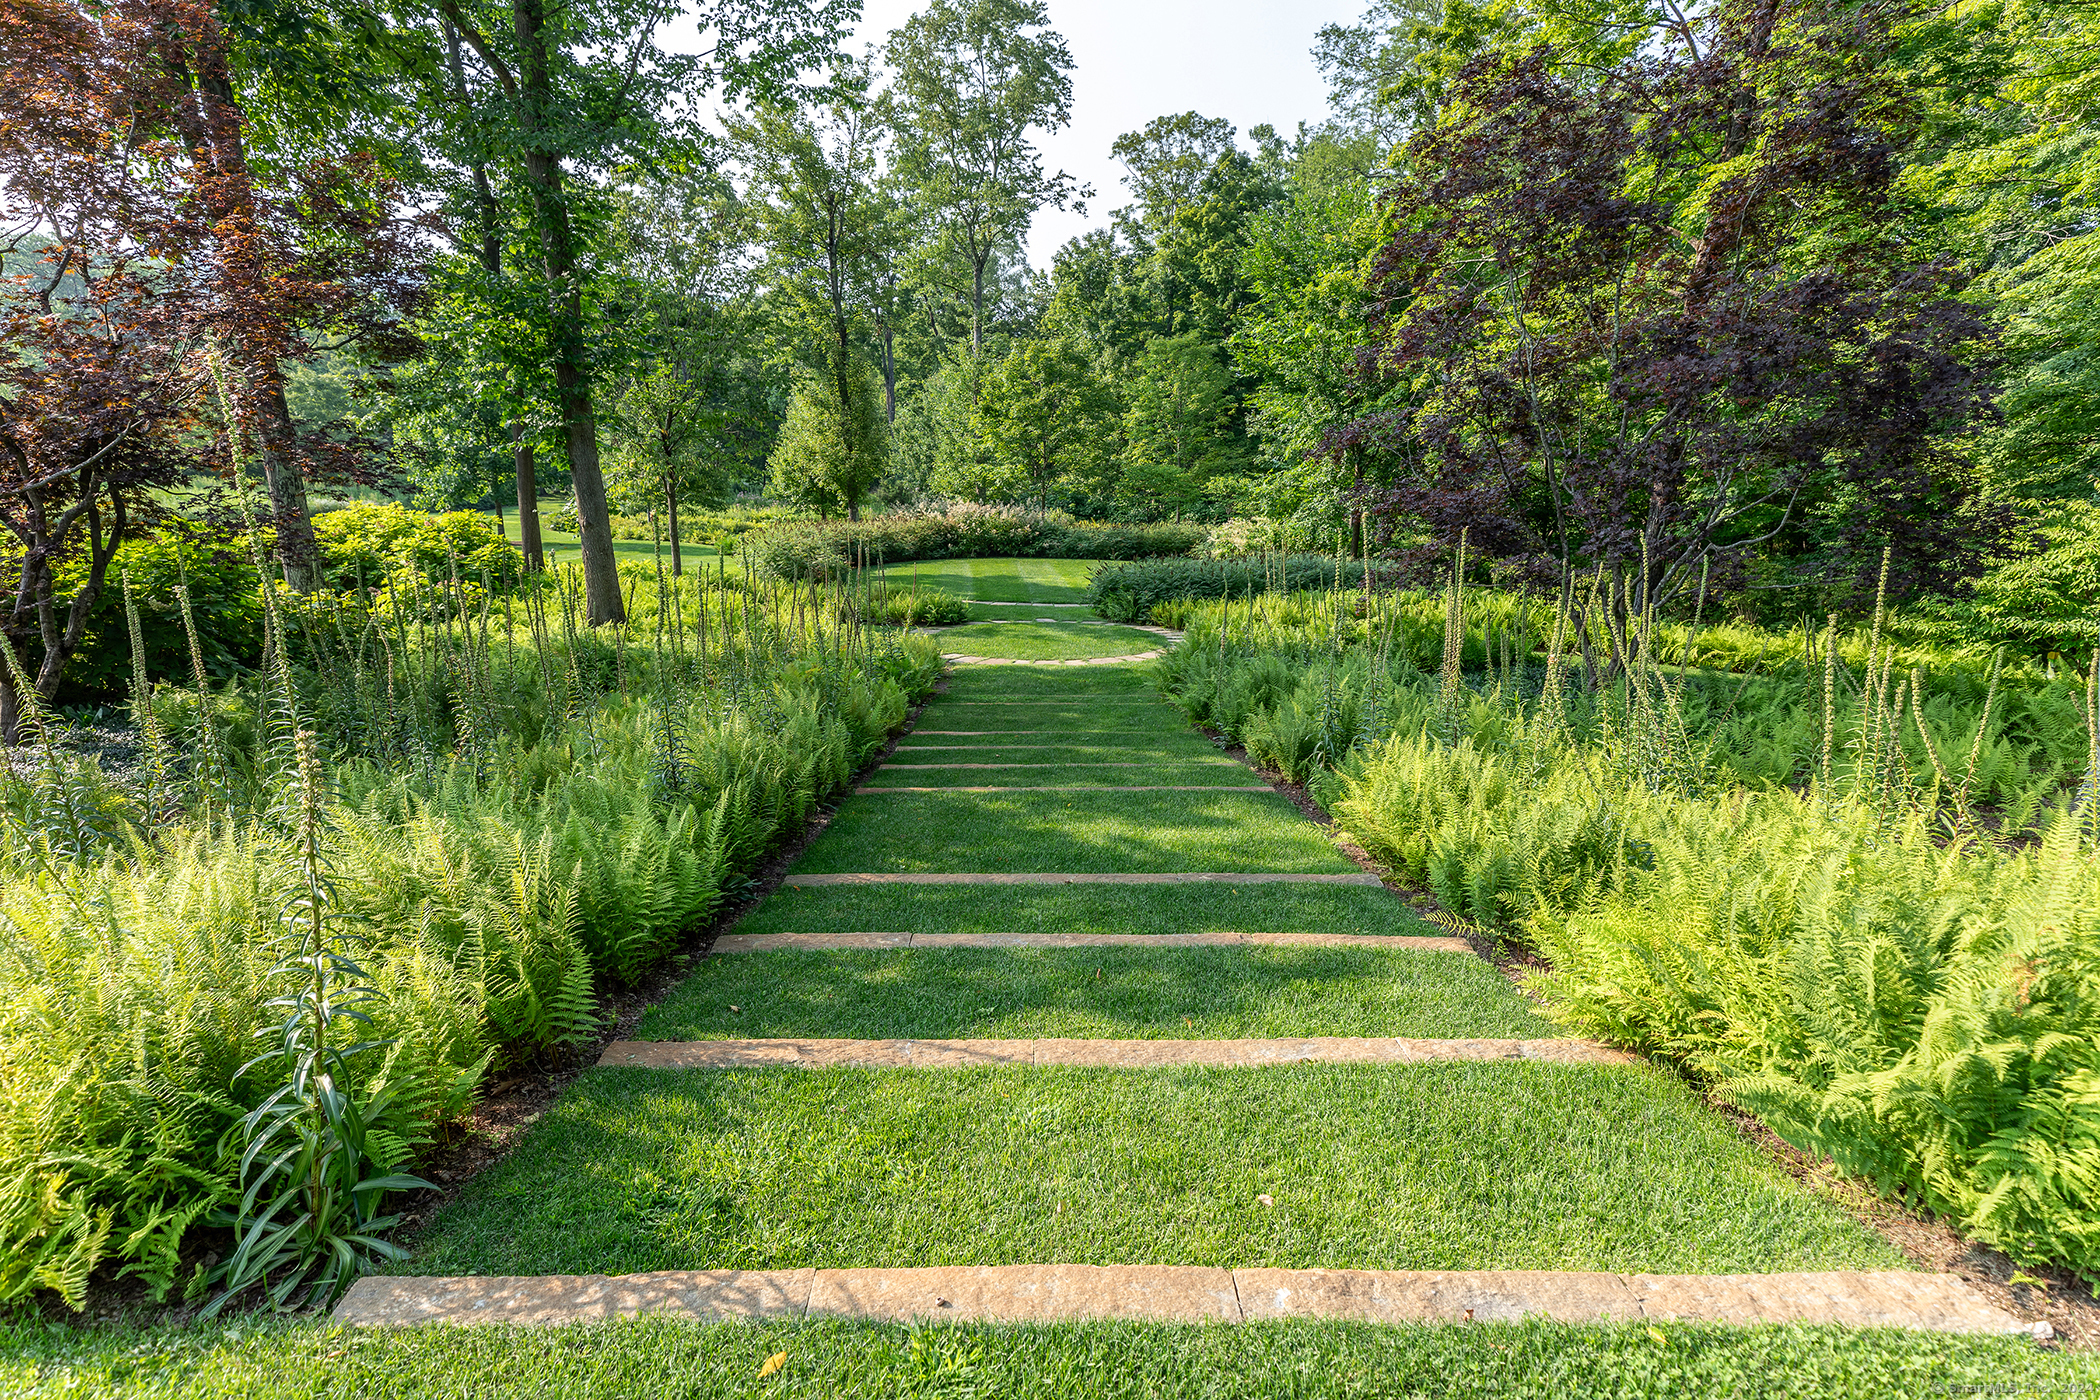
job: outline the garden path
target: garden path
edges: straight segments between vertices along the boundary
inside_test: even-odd
[[[1632,1317],[1837,1322],[2010,1333],[2020,1326],[1952,1278],[1919,1274],[1823,1192],[1794,1180],[1668,1074],[1627,1055],[1558,1036],[1499,972],[1418,918],[1291,805],[1186,727],[1136,667],[964,667],[765,901],[693,972],[424,1233],[409,1276],[362,1280],[338,1308],[345,1321],[573,1319],[655,1311],[699,1317],[1251,1319],[1293,1315],[1379,1320]],[[977,787],[985,769],[1011,769],[1022,786]],[[889,787],[937,772],[959,782]]]

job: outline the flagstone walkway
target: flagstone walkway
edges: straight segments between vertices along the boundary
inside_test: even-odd
[[[1671,1077],[1623,1053],[1556,1034],[1498,972],[1420,920],[1288,803],[1187,728],[1151,691],[1142,666],[1079,670],[964,666],[766,901],[548,1113],[507,1160],[474,1181],[421,1238],[409,1274],[359,1281],[337,1310],[343,1321],[565,1321],[660,1311],[694,1317],[1464,1321],[1523,1317],[1827,1322],[2008,1333],[2024,1329],[1955,1278],[1904,1271],[1892,1249],[1720,1123]],[[976,786],[983,773],[1013,774],[1019,786]],[[972,783],[892,786],[938,773]]]

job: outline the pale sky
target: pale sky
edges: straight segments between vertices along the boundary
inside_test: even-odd
[[[1052,26],[1064,37],[1073,58],[1073,123],[1039,142],[1048,169],[1064,169],[1096,189],[1085,217],[1054,209],[1038,214],[1029,239],[1030,261],[1042,268],[1066,240],[1106,221],[1107,212],[1131,201],[1109,147],[1119,134],[1138,129],[1155,116],[1188,110],[1231,120],[1241,132],[1266,121],[1288,136],[1300,121],[1316,122],[1326,114],[1326,91],[1309,53],[1317,30],[1329,22],[1354,22],[1364,9],[1358,0],[1047,0]],[[864,16],[848,52],[882,40],[923,4],[925,0],[864,0]],[[667,45],[677,46],[675,22]]]

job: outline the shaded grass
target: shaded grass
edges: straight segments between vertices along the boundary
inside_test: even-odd
[[[907,794],[849,800],[793,868],[798,873],[1010,872],[1122,873],[1163,872],[1354,873],[1358,869],[1285,799],[1272,793],[1128,793]]]
[[[659,1040],[763,1037],[1225,1039],[1316,1035],[1545,1038],[1555,1035],[1493,967],[1470,957],[1422,950],[1303,947],[1145,949],[1104,946],[1090,949],[1009,949],[787,950],[711,957],[643,1019],[635,1038]]]
[[[915,724],[913,733],[922,730],[1000,733],[1027,731],[1031,737],[1047,738],[1056,733],[1133,732],[1162,736],[1188,737],[1191,731],[1170,714],[1153,705],[1128,702],[1112,696],[1044,702],[1015,701],[1005,702],[942,696],[930,703]]]
[[[868,788],[925,787],[963,788],[984,787],[1087,787],[1120,788],[1162,786],[1238,788],[1262,785],[1260,778],[1243,766],[1229,761],[1151,759],[1132,762],[1110,760],[1046,763],[1039,760],[1022,767],[1021,761],[990,756],[929,755],[923,760],[887,765],[864,779]],[[992,765],[968,767],[928,766],[950,760]]]
[[[779,888],[733,928],[737,934],[892,931],[942,933],[1053,932],[1082,933],[1313,932],[1364,935],[1437,936],[1441,931],[1383,888],[1333,885],[1003,886],[828,886],[799,888],[790,883]]]
[[[1011,735],[987,737],[934,735],[898,745],[889,761],[899,763],[1058,763],[1073,765],[1101,762],[1154,762],[1215,766],[1228,763],[1208,742],[1191,738],[1147,738],[1143,736],[1083,736],[1071,740],[1053,734],[1048,736]],[[1250,781],[1254,780],[1244,765],[1232,764]]]
[[[1842,1328],[1629,1323],[1573,1326],[1537,1321],[1471,1326],[1294,1322],[1201,1327],[1117,1322],[1023,1326],[937,1324],[919,1327],[839,1322],[708,1324],[659,1317],[557,1327],[343,1329],[305,1320],[240,1320],[186,1327],[76,1327],[32,1322],[0,1327],[0,1393],[81,1397],[356,1397],[367,1400],[444,1396],[467,1400],[547,1394],[569,1400],[767,1396],[861,1400],[980,1396],[1136,1400],[1166,1396],[1229,1400],[1429,1400],[1702,1397],[1839,1400],[1974,1393],[2063,1397],[2100,1388],[2100,1358],[2042,1351],[2026,1341]],[[763,1384],[756,1374],[772,1354],[786,1353],[785,1369]]]
[[[966,623],[941,630],[935,638],[944,652],[985,657],[1037,660],[1056,660],[1135,655],[1163,650],[1169,643],[1168,639],[1127,627],[1075,622],[999,621]]]
[[[1800,1187],[1661,1070],[1501,1062],[1401,1067],[1302,1065],[1255,1070],[1078,1070],[1004,1067],[958,1071],[795,1070],[692,1072],[601,1068],[587,1071],[505,1160],[475,1178],[421,1235],[410,1272],[532,1274],[692,1268],[863,1267],[1059,1262],[1309,1267],[1566,1269],[1713,1272],[1905,1266],[1894,1250],[1828,1201]]]

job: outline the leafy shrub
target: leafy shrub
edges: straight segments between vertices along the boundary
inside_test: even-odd
[[[477,582],[486,577],[493,587],[514,588],[522,573],[522,554],[506,539],[492,515],[462,510],[432,516],[394,503],[360,502],[314,520],[315,537],[322,554],[324,576],[332,587],[343,589],[375,585],[405,563],[430,580],[449,580],[456,565],[460,580]]]
[[[90,615],[81,646],[67,663],[61,699],[106,698],[123,693],[131,677],[131,652],[120,581],[128,571],[139,612],[149,675],[188,678],[191,671],[190,654],[177,604],[176,587],[186,581],[207,674],[220,681],[253,667],[261,660],[262,601],[246,542],[175,520],[150,537],[129,540],[121,545],[108,573],[108,585]]]
[[[956,506],[940,513],[870,517],[858,522],[804,522],[774,525],[751,536],[745,545],[755,565],[769,577],[799,581],[836,573],[859,561],[890,563],[970,557],[1032,557],[1130,559],[1186,553],[1202,539],[1204,527],[1192,524],[1113,524],[1077,521],[1063,515],[1031,512],[1009,507]]]
[[[942,589],[932,588],[913,589],[890,587],[871,590],[868,602],[870,618],[885,625],[944,626],[958,624],[969,619],[968,602]]]
[[[1294,555],[1285,557],[1213,559],[1163,558],[1113,564],[1096,570],[1088,584],[1094,610],[1116,621],[1135,622],[1149,619],[1173,626],[1156,610],[1163,604],[1199,599],[1243,598],[1253,593],[1333,589],[1339,571],[1343,586],[1361,588],[1366,566],[1361,562],[1314,555]],[[1372,564],[1373,588],[1389,589],[1401,582],[1391,566]]]

